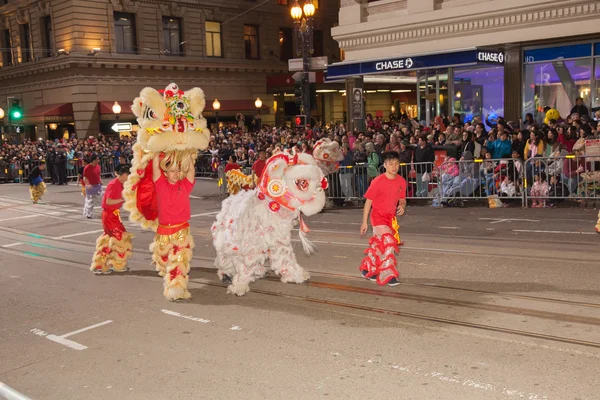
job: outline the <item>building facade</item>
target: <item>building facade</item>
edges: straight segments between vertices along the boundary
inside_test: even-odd
[[[275,98],[267,89],[267,77],[288,73],[288,59],[293,57],[293,22],[290,14],[291,0],[274,0],[268,3],[254,0],[231,0],[220,2],[205,0],[172,1],[168,0],[2,0],[0,4],[0,40],[2,51],[0,74],[0,105],[7,113],[14,98],[20,100],[25,113],[21,122],[10,124],[5,116],[3,131],[7,134],[18,132],[22,138],[62,137],[65,132],[74,133],[79,137],[111,132],[111,126],[118,120],[111,107],[116,100],[121,106],[120,122],[135,122],[130,110],[132,99],[146,86],[162,88],[174,81],[184,90],[196,86],[204,90],[207,102],[205,115],[212,124],[217,120],[212,104],[215,97],[220,101],[219,121],[235,118],[236,113],[243,113],[247,123],[256,115],[255,100],[259,96],[263,104],[260,114],[263,123],[272,123],[278,106]],[[338,4],[317,1],[315,48],[324,55],[339,54],[337,44],[331,37],[329,28],[337,21]]]
[[[345,56],[345,61],[327,66],[328,82],[344,82],[348,90],[361,89],[370,82],[403,79],[411,85],[419,119],[429,122],[437,115],[461,114],[466,121],[476,115],[492,119],[499,116],[515,121],[529,112],[541,121],[545,106],[557,108],[563,117],[567,116],[579,96],[588,107],[600,107],[600,31],[598,23],[600,2],[589,0],[568,0],[545,2],[534,0],[341,0],[338,26],[331,30]],[[361,108],[352,99],[348,98],[348,107]],[[386,106],[390,108],[391,97]]]

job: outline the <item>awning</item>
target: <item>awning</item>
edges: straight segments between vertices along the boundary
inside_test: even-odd
[[[23,124],[29,124],[49,122],[70,122],[74,120],[72,103],[62,103],[58,104],[52,104],[37,106],[23,111]]]

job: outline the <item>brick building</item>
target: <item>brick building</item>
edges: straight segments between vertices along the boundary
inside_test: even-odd
[[[116,119],[111,107],[117,100],[122,107],[120,121],[135,121],[129,109],[130,103],[144,86],[162,88],[174,81],[184,90],[196,86],[204,89],[207,99],[206,118],[213,122],[212,102],[217,97],[221,104],[219,120],[233,119],[237,112],[244,113],[247,123],[256,113],[254,102],[258,96],[263,102],[261,113],[263,123],[273,123],[277,100],[267,89],[267,77],[288,74],[287,60],[293,57],[293,22],[290,14],[291,0],[231,0],[219,2],[204,0],[171,1],[163,0],[0,0],[0,40],[2,51],[0,74],[0,105],[7,112],[13,98],[21,99],[25,116],[19,124],[20,138],[61,137],[66,130],[80,137],[109,132]],[[339,54],[337,43],[330,37],[330,29],[337,19],[338,2],[314,1],[318,8],[315,18],[315,51],[327,56]],[[4,117],[4,133],[15,127],[8,127]]]

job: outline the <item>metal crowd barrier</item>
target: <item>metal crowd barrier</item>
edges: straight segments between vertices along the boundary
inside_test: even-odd
[[[209,153],[202,153],[197,156],[195,167],[196,169],[196,177],[204,177],[215,178],[218,176],[217,172],[217,168],[213,164],[212,155]]]
[[[585,156],[567,155],[556,157],[534,157],[527,160],[525,164],[526,175],[525,180],[525,187],[523,199],[523,206],[528,206],[530,201],[532,206],[540,207],[553,206],[568,199],[583,200],[600,200],[600,156]]]
[[[3,170],[5,182],[28,183],[28,177],[31,171],[40,164],[40,160],[29,160],[10,164]],[[82,172],[83,166],[82,160],[75,158],[67,162],[65,174],[67,182],[74,182],[78,181],[80,173]],[[101,177],[114,177],[115,165],[113,157],[100,157]],[[46,161],[46,167],[42,174],[45,182],[55,182],[60,180],[60,171],[56,165],[50,166]],[[2,175],[0,175],[0,181],[2,181]]]

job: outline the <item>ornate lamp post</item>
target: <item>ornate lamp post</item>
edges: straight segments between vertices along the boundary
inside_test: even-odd
[[[296,39],[297,56],[302,56],[303,62],[302,93],[302,108],[301,113],[305,115],[307,123],[310,124],[311,119],[310,92],[310,86],[308,73],[310,68],[310,58],[314,52],[313,43],[313,19],[315,12],[315,8],[312,0],[305,0],[304,6],[301,8],[297,0],[291,10],[291,15],[294,21],[294,27]]]
[[[217,130],[217,135],[219,131],[219,122],[218,115],[220,107],[220,101],[219,103],[218,99],[215,99],[213,103],[213,110],[215,111]]]
[[[117,122],[118,121],[120,116],[121,111],[121,107],[117,101],[116,100],[113,106],[112,105],[112,110],[116,117]]]
[[[261,128],[261,124],[260,111],[261,108],[263,103],[259,97],[257,97],[255,101],[255,106],[257,110],[257,112],[258,118],[256,122],[257,124],[257,132],[259,132]]]

